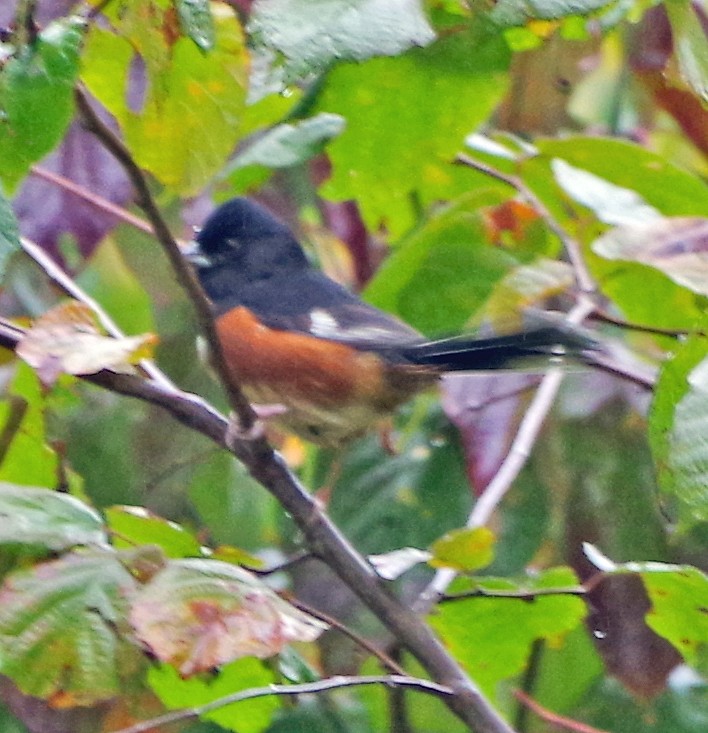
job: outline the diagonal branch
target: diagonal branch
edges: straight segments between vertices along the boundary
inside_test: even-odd
[[[321,558],[359,597],[381,622],[418,660],[438,684],[450,689],[444,701],[475,733],[513,733],[512,728],[502,719],[429,628],[412,609],[393,595],[368,563],[350,544],[263,437],[254,432],[255,437],[227,440],[227,420],[197,396],[169,388],[155,381],[106,371],[85,378],[103,388],[152,403],[166,410],[186,426],[203,434],[241,460],[249,471],[280,503],[296,522],[313,553]],[[85,123],[113,153],[128,173],[137,191],[139,205],[143,208],[180,281],[194,304],[202,327],[214,351],[216,362],[233,407],[246,431],[255,424],[255,416],[236,385],[232,384],[224,364],[212,319],[210,305],[193,273],[184,260],[152,197],[145,176],[120,140],[96,115],[83,92],[77,91],[77,104]],[[0,322],[0,342],[12,348],[22,335],[22,330]],[[520,447],[523,464],[525,447],[522,441]],[[508,488],[502,485],[498,501]],[[533,437],[525,441],[526,448],[533,443]],[[542,420],[545,413],[539,407],[538,414]]]
[[[237,415],[244,432],[251,430],[256,424],[256,415],[238,386],[231,377],[225,361],[212,316],[211,305],[196,276],[184,258],[176,241],[172,235],[153,197],[144,173],[135,162],[126,146],[95,112],[86,94],[81,88],[77,88],[75,94],[78,111],[84,124],[114,156],[130,178],[136,192],[136,202],[145,213],[157,239],[169,259],[178,281],[185,290],[195,308],[200,327],[206,338],[213,358],[213,365],[227,394],[230,405]]]

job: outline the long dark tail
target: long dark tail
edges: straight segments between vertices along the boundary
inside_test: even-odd
[[[579,361],[590,361],[590,353],[601,349],[600,344],[586,333],[570,326],[560,325],[546,325],[507,335],[484,338],[469,336],[461,336],[418,344],[410,347],[404,357],[411,363],[435,367],[442,371],[476,371],[502,369],[534,369],[552,362]]]

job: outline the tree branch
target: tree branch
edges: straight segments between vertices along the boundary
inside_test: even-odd
[[[410,689],[443,698],[448,698],[454,693],[444,686],[421,679],[407,676],[393,675],[391,676],[337,676],[316,682],[287,685],[279,685],[275,684],[241,691],[199,706],[176,711],[117,730],[111,733],[140,733],[169,724],[198,717],[231,704],[260,697],[275,695],[294,695],[323,693],[335,689],[360,686],[375,685]]]
[[[113,216],[117,219],[132,226],[146,234],[153,235],[152,227],[144,220],[132,214],[124,208],[63,176],[37,165],[32,165],[31,170],[32,174],[65,190],[86,201],[96,208]]]
[[[168,389],[159,384],[133,375],[104,371],[86,376],[85,380],[108,390],[145,401],[164,409],[186,426],[201,433],[232,453],[242,462],[252,476],[276,498],[302,531],[310,549],[328,565],[377,617],[382,624],[415,656],[436,682],[450,688],[451,694],[445,699],[450,709],[477,733],[513,733],[513,729],[497,712],[425,623],[407,606],[390,593],[374,570],[341,533],[284,462],[263,437],[227,439],[228,421],[212,407],[195,395]],[[0,345],[13,349],[24,334],[24,330],[0,319]]]
[[[289,597],[287,599],[289,603],[305,613],[327,624],[349,638],[355,643],[367,651],[373,656],[377,658],[384,668],[386,668],[390,673],[405,676],[405,670],[401,667],[395,661],[367,639],[359,635],[337,619],[314,608],[295,598]]]

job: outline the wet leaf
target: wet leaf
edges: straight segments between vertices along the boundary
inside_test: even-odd
[[[83,35],[83,22],[75,17],[54,22],[45,28],[33,44],[15,50],[14,55],[3,63],[0,75],[0,107],[2,111],[2,124],[0,128],[0,157],[3,161],[2,178],[12,190],[23,179],[31,165],[53,149],[59,142],[71,120],[74,107],[73,89],[78,70],[78,54]]]
[[[575,200],[593,210],[599,220],[607,224],[616,225],[636,224],[653,221],[660,218],[660,213],[653,207],[648,205],[640,195],[633,190],[621,187],[588,171],[576,167],[561,159],[553,159],[550,164],[558,184]]]
[[[260,0],[255,3],[249,26],[249,33],[258,41],[283,55],[287,74],[293,78],[310,72],[322,70],[336,60],[342,59],[362,61],[373,56],[396,55],[411,47],[424,46],[434,40],[435,35],[426,18],[419,0],[312,0]]]

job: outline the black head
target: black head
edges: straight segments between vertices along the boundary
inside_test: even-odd
[[[232,304],[239,301],[239,296],[245,288],[256,287],[261,283],[293,272],[307,269],[309,264],[304,252],[290,230],[263,207],[245,198],[235,198],[223,204],[211,214],[196,237],[196,246],[187,256],[197,268],[199,277],[209,296],[219,308],[226,299]]]

